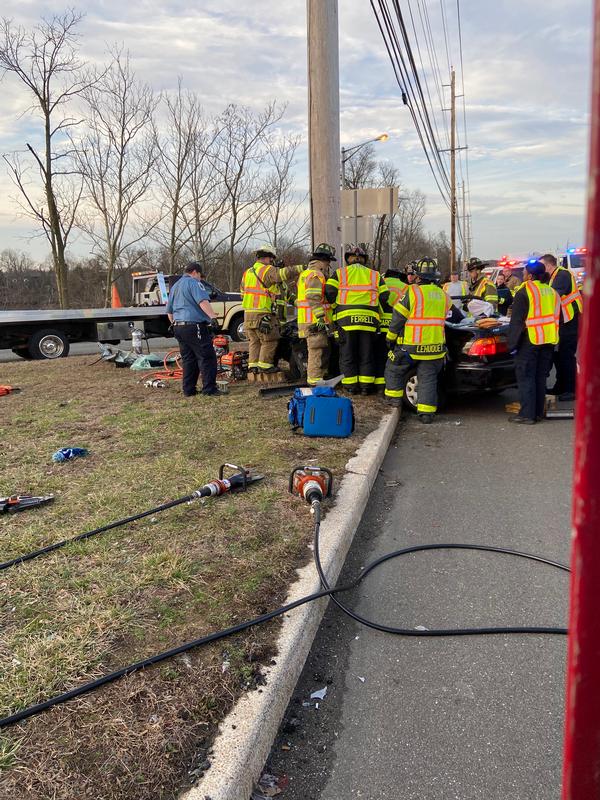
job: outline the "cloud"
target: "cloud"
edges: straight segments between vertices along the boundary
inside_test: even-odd
[[[477,250],[483,258],[522,245],[529,235],[560,241],[580,239],[583,226],[587,149],[591,12],[588,0],[505,0],[501,3],[461,0],[465,97],[467,115],[473,225]],[[306,57],[305,0],[289,0],[285,4],[259,0],[244,4],[236,0],[201,0],[193,4],[183,0],[140,0],[126,5],[122,0],[82,0],[78,7],[86,14],[80,28],[83,53],[92,64],[104,62],[107,45],[118,41],[131,51],[133,65],[140,77],[162,92],[174,90],[180,75],[185,87],[198,92],[208,113],[216,113],[231,101],[259,108],[274,98],[288,105],[282,128],[303,136],[297,166],[298,186],[307,186]],[[429,228],[448,228],[448,213],[438,193],[391,68],[370,4],[341,0],[339,7],[341,141],[346,147],[388,131],[391,140],[376,146],[377,156],[395,162],[407,187],[421,189],[427,194]],[[425,65],[424,90],[431,98],[432,114],[440,131],[440,147],[447,147],[441,105],[449,103],[447,90],[437,84],[449,82],[439,4],[425,0],[411,3],[418,37],[413,36],[407,2],[402,3],[412,40],[418,39],[422,51],[414,56]],[[0,151],[19,149],[37,133],[36,121],[23,113],[29,104],[19,84],[9,75],[2,82],[3,113],[0,119]],[[29,28],[43,15],[62,12],[65,6],[55,0],[5,0],[2,13]],[[0,175],[1,246],[17,246],[11,234],[13,211],[8,196],[13,193],[5,175]],[[440,69],[439,77],[432,69],[417,10],[427,8]],[[447,2],[450,54],[462,90],[454,5]],[[459,139],[465,140],[459,104]],[[462,153],[461,173],[467,172]]]

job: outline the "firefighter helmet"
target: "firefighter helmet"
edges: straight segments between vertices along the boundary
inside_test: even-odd
[[[480,260],[480,259],[476,257],[472,257],[467,264],[466,268],[468,272],[475,269],[481,270],[485,267],[485,263]]]
[[[315,247],[312,258],[318,260],[336,261],[335,252],[335,247],[327,243],[321,243]]]
[[[423,282],[435,282],[439,281],[441,277],[437,263],[435,259],[428,257],[424,257],[417,262],[415,269],[415,271],[419,278]]]
[[[276,251],[271,245],[265,244],[261,244],[256,251],[257,258],[267,257],[276,258]]]
[[[367,252],[363,248],[357,245],[345,252],[345,257],[346,263],[349,263],[349,259],[354,256],[356,259],[360,259],[362,264],[365,265],[367,261]]]

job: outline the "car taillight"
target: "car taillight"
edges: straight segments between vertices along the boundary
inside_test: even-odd
[[[464,352],[470,356],[490,356],[508,352],[507,340],[504,337],[496,336],[484,337],[478,338],[466,345]]]

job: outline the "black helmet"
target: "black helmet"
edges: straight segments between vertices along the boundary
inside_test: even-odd
[[[357,245],[352,248],[346,251],[345,256],[345,260],[347,264],[350,257],[353,256],[357,258],[362,259],[362,265],[366,264],[367,260],[367,253],[363,248]]]
[[[468,272],[469,271],[475,269],[482,270],[487,264],[479,259],[480,258],[472,257],[467,264],[466,268]]]
[[[415,270],[421,282],[427,283],[432,282],[430,283],[438,282],[441,277],[437,262],[435,259],[428,257],[424,257],[417,262]]]
[[[335,247],[327,243],[321,243],[315,247],[312,258],[318,260],[337,261],[335,254]]]
[[[408,274],[412,274],[416,273],[417,261],[414,260],[410,262],[409,263],[406,268],[406,273]]]

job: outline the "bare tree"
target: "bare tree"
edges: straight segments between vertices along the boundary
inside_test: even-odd
[[[183,91],[181,79],[179,79],[176,94],[165,97],[166,111],[166,123],[162,132],[155,131],[157,158],[156,181],[156,193],[160,202],[159,220],[152,230],[152,238],[167,250],[169,258],[168,273],[174,273],[178,256],[189,244],[193,237],[193,230],[189,224],[192,217],[193,185],[196,181],[196,172],[198,168],[198,151],[203,149],[206,125],[198,98],[194,93]]]
[[[84,94],[89,111],[86,133],[78,139],[72,138],[75,161],[84,181],[86,203],[92,213],[79,215],[77,225],[90,237],[105,263],[107,272],[105,303],[109,306],[115,269],[124,252],[147,236],[148,228],[140,209],[149,192],[156,153],[155,140],[153,132],[153,116],[158,100],[149,86],[138,81],[131,67],[128,54],[115,49],[110,67]],[[100,225],[96,227],[95,220],[99,217]]]
[[[38,224],[50,244],[60,306],[68,306],[68,270],[65,253],[81,194],[81,186],[72,180],[72,171],[69,167],[71,153],[64,149],[66,132],[79,122],[66,114],[65,105],[89,86],[89,80],[78,57],[76,27],[83,15],[71,10],[59,16],[44,20],[30,32],[8,20],[3,18],[0,28],[0,71],[14,74],[33,98],[29,112],[40,114],[43,125],[43,137],[40,152],[31,144],[27,144],[27,157],[25,161],[17,154],[4,156],[11,178],[19,190],[21,211]],[[40,178],[31,179],[29,170],[33,165]]]
[[[285,243],[286,249],[292,249],[306,244],[309,238],[307,199],[307,195],[297,197],[294,188],[293,168],[297,149],[300,142],[300,136],[286,136],[284,137],[267,137],[267,146],[266,163],[269,168],[264,189],[269,198],[265,216],[265,237],[276,249]]]
[[[265,143],[267,134],[282,117],[284,110],[273,103],[268,104],[259,114],[247,108],[230,104],[217,119],[215,143],[209,152],[209,157],[215,168],[223,187],[224,196],[224,221],[226,233],[228,285],[231,290],[236,286],[236,253],[243,253],[249,242],[257,232],[261,231],[270,199],[265,187],[262,171],[266,160]]]
[[[343,188],[348,189],[356,189],[370,187],[374,186],[375,176],[377,171],[378,163],[375,157],[374,148],[372,144],[368,144],[359,149],[345,160],[344,168],[345,174],[345,184]]]

